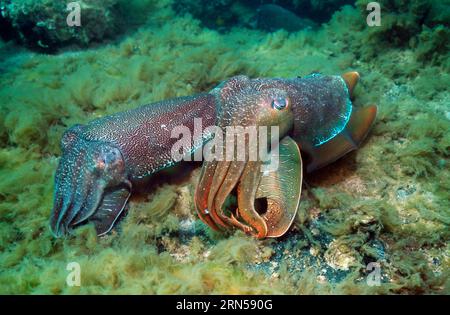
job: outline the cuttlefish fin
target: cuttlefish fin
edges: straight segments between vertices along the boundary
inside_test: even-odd
[[[370,105],[353,112],[349,121],[349,122],[342,132],[327,142],[317,147],[303,147],[302,149],[309,155],[310,159],[306,169],[308,173],[325,166],[335,161],[347,153],[357,148],[365,138],[373,124],[377,111],[377,107],[374,105]]]
[[[342,75],[342,77],[344,80],[346,84],[349,91],[350,97],[352,97],[354,89],[359,80],[360,76],[358,72],[354,71],[350,72],[348,72]]]
[[[261,212],[265,211],[262,216],[266,223],[267,229],[267,233],[266,237],[280,237],[289,229],[296,215],[300,200],[302,184],[302,161],[299,148],[296,142],[287,135],[279,142],[279,152],[271,151],[271,158],[273,162],[274,154],[278,154],[278,166],[263,173],[257,190],[255,204],[264,209],[260,209]]]

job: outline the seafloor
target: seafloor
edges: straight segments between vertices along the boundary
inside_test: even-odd
[[[331,19],[317,28],[295,32],[258,30],[238,23],[240,6],[234,3],[233,17],[217,16],[214,22],[201,12],[212,7],[183,7],[183,1],[127,1],[130,28],[107,41],[91,44],[84,48],[60,47],[49,54],[24,41],[3,40],[0,46],[0,293],[19,294],[37,293],[52,294],[106,293],[133,294],[284,294],[334,293],[341,294],[366,294],[381,293],[410,294],[449,293],[450,149],[450,112],[449,1],[382,1],[382,26],[370,28],[366,23],[366,1],[358,0],[356,6],[346,6],[330,14]],[[363,147],[330,166],[307,176],[300,209],[292,230],[281,239],[257,241],[239,232],[229,235],[213,233],[197,219],[191,197],[200,172],[196,168],[182,179],[156,183],[149,193],[134,199],[128,214],[110,235],[98,239],[92,226],[87,225],[65,239],[53,239],[48,226],[53,194],[53,177],[60,154],[59,141],[64,130],[71,125],[154,101],[209,90],[223,80],[237,74],[270,77],[292,77],[316,72],[339,74],[349,70],[359,71],[362,78],[356,90],[356,106],[377,103],[379,111],[375,126]],[[81,286],[67,286],[67,267],[71,261],[81,265]],[[372,261],[380,264],[380,282],[374,275]],[[251,11],[242,8],[242,16],[251,15]]]

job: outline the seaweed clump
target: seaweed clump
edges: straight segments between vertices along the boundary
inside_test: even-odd
[[[82,48],[91,47],[96,44],[117,39],[121,35],[140,26],[146,22],[148,12],[159,6],[150,1],[132,0],[133,1],[115,0],[98,1],[94,0],[72,1],[79,6],[80,25],[68,25],[69,13],[74,12],[74,7],[67,7],[70,2],[45,0],[0,0],[0,36],[5,40],[13,40],[31,49],[42,52],[53,53],[64,47]]]
[[[437,49],[439,53],[445,53],[444,49],[448,49],[448,41],[442,40],[444,36],[449,36],[448,29],[450,18],[450,3],[443,1],[439,1],[417,0],[413,1],[399,0],[382,0],[378,1],[381,9],[381,26],[377,27],[372,27],[369,33],[369,37],[373,44],[381,42],[389,46],[398,47],[403,47],[407,46],[414,48],[424,43],[432,46],[426,50],[429,51]],[[366,9],[367,1],[357,0],[356,4],[363,15],[367,15],[368,11]],[[439,37],[438,44],[430,38],[429,32],[435,33]],[[430,53],[424,53],[423,56],[428,55]]]

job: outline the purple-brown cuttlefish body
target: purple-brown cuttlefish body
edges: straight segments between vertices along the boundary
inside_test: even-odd
[[[191,155],[208,148],[215,158],[205,159],[194,199],[199,218],[215,230],[240,229],[257,238],[282,236],[293,222],[299,205],[302,183],[302,154],[305,159],[305,171],[310,172],[331,163],[357,147],[363,141],[374,121],[377,109],[374,105],[355,110],[351,101],[354,88],[359,79],[358,72],[349,72],[341,76],[314,74],[301,78],[286,79],[276,78],[261,78],[251,79],[242,75],[229,78],[207,93],[167,100],[97,119],[85,125],[75,125],[65,132],[61,141],[62,154],[55,177],[54,203],[50,223],[52,233],[59,238],[85,222],[93,222],[99,236],[108,233],[122,213],[126,211],[129,198],[133,191],[156,173],[179,163],[180,159],[174,155],[174,148],[179,145],[180,139],[174,135],[174,130],[186,130],[195,136],[185,142],[180,153]],[[237,195],[237,209],[229,209],[223,205],[230,195]],[[256,142],[258,147],[270,148],[256,158],[252,158],[250,152]],[[239,138],[246,152],[238,157],[234,150],[239,150],[234,138]],[[208,131],[212,125],[224,131],[222,135]],[[218,155],[222,138],[225,142],[223,155]],[[198,132],[196,123],[200,118],[203,132]],[[267,138],[261,137],[264,131],[270,130]],[[276,160],[276,167],[267,167]]]

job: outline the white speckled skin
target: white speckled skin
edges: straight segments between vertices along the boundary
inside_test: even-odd
[[[194,125],[194,118],[201,118],[206,126],[213,125],[216,118],[216,104],[213,94],[201,94],[196,96],[177,98],[139,107],[135,109],[108,116],[95,120],[84,127],[79,135],[87,140],[97,140],[112,143],[120,149],[127,165],[127,170],[131,180],[144,177],[152,174],[159,170],[172,165],[172,161],[169,150],[178,139],[171,138],[171,132],[176,126],[184,125],[193,131]]]

